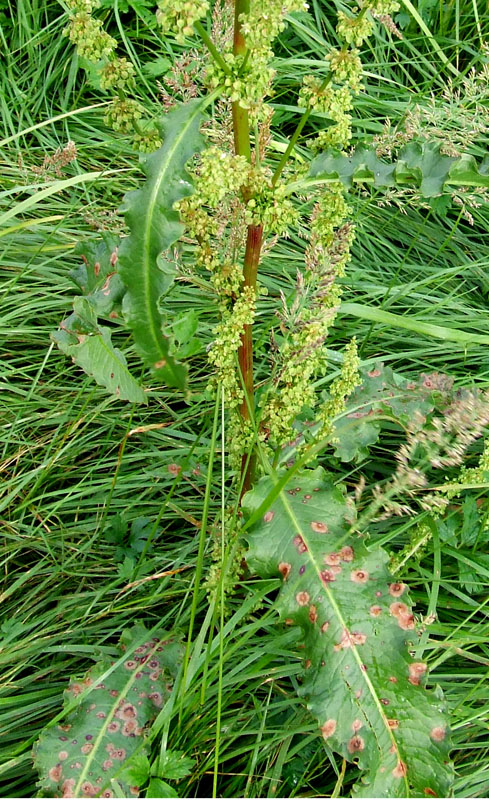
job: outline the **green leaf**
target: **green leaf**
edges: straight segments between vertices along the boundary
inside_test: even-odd
[[[447,156],[441,153],[439,144],[430,142],[410,142],[400,153],[398,161],[388,163],[378,157],[373,147],[360,146],[350,155],[346,155],[336,150],[329,150],[316,156],[311,162],[309,174],[313,177],[319,177],[325,180],[339,180],[350,189],[355,184],[367,183],[379,189],[408,185],[416,187],[424,197],[431,198],[450,191],[450,186],[456,185],[489,187],[489,177],[484,161],[479,166],[473,157],[465,155],[457,158]]]
[[[75,269],[70,272],[70,276],[80,289],[89,302],[97,315],[108,316],[113,312],[114,306],[119,304],[125,291],[123,282],[117,272],[118,249],[120,242],[120,238],[103,232],[101,241],[93,242],[81,242],[75,248],[75,254],[80,256],[81,262]]]
[[[170,60],[165,57],[160,56],[152,61],[148,62],[144,65],[142,69],[143,73],[151,77],[158,77],[168,72],[172,65]]]
[[[147,179],[142,188],[127,195],[125,199],[125,218],[131,234],[122,241],[119,253],[119,271],[127,289],[123,305],[124,315],[130,328],[133,332],[136,346],[144,361],[154,372],[156,378],[184,390],[187,382],[187,371],[170,353],[170,339],[162,333],[163,318],[159,308],[159,299],[168,289],[171,276],[161,270],[159,259],[180,237],[184,229],[177,212],[173,207],[175,202],[190,194],[192,190],[185,167],[188,160],[203,147],[203,139],[199,131],[205,100],[196,99],[178,107],[164,118],[164,144],[159,150],[148,156],[142,166]]]
[[[302,627],[304,646],[304,675],[300,692],[318,723],[326,744],[345,759],[356,762],[363,773],[363,780],[354,790],[357,795],[370,797],[449,796],[453,770],[448,762],[449,744],[445,709],[440,690],[427,691],[423,686],[427,665],[413,660],[409,651],[417,641],[414,620],[405,585],[394,582],[387,569],[388,555],[383,549],[368,550],[362,539],[347,534],[355,511],[342,490],[322,468],[297,473],[288,489],[282,489],[264,515],[245,532],[249,547],[247,562],[261,578],[283,577],[276,605],[283,621]],[[256,513],[275,487],[277,480],[266,476],[244,497],[243,507],[248,517]]]
[[[136,785],[140,786],[145,784],[150,774],[150,763],[146,754],[136,754],[118,776],[118,780],[122,780],[126,783],[132,786]]]
[[[188,776],[191,772],[192,768],[196,760],[185,756],[184,751],[176,750],[174,751],[168,750],[165,754],[164,760],[160,767],[159,774],[163,777],[170,780],[179,780]]]
[[[166,782],[158,778],[151,778],[146,795],[147,798],[178,798],[179,796],[177,791]]]
[[[104,387],[121,400],[146,404],[147,400],[143,390],[129,371],[125,357],[121,351],[112,345],[110,328],[98,326],[94,310],[87,298],[77,297],[74,302],[75,312],[62,322],[59,331],[51,334],[51,338],[58,344],[59,348],[99,384]]]
[[[181,645],[166,634],[151,638],[140,624],[123,633],[119,647],[123,662],[114,668],[115,661],[102,660],[90,669],[83,679],[73,681],[65,693],[65,706],[67,713],[62,724],[45,728],[34,750],[34,763],[40,778],[39,785],[43,795],[50,797],[113,797],[112,780],[121,787],[125,797],[138,795],[138,784],[132,782],[134,777],[145,780],[149,772],[143,778],[141,767],[145,762],[145,731],[158,714],[169,693],[181,659]],[[129,774],[130,782],[123,776]]]

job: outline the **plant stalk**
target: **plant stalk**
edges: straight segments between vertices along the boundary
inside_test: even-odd
[[[253,346],[252,325],[246,325],[241,336],[241,342],[238,352],[238,361],[246,394],[240,406],[240,412],[243,422],[248,421],[254,410]],[[250,225],[248,227],[243,269],[244,286],[256,287],[258,268],[263,238],[263,226]],[[235,153],[244,156],[251,162],[250,128],[248,110],[241,107],[238,101],[232,104],[233,129]],[[233,52],[246,58],[247,51],[246,44],[241,28],[240,15],[249,12],[249,0],[235,0],[235,15]],[[256,454],[252,453],[250,457],[243,455],[242,460],[242,495],[252,487],[256,465]],[[245,202],[250,197],[244,193]]]

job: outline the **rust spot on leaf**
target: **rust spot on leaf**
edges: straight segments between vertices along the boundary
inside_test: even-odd
[[[308,605],[310,598],[309,592],[303,591],[299,592],[296,596],[296,600],[299,606],[304,606]]]
[[[422,662],[415,662],[409,665],[409,682],[413,685],[419,685],[421,677],[426,673],[427,669],[427,665]]]
[[[323,737],[326,740],[335,733],[337,725],[337,721],[334,719],[328,719],[320,729]]]

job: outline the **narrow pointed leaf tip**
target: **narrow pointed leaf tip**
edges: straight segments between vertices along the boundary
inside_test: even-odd
[[[91,668],[82,680],[72,680],[65,694],[65,709],[76,702],[76,707],[68,712],[60,724],[45,728],[34,749],[34,765],[39,774],[40,795],[46,797],[139,797],[139,786],[127,784],[126,776],[132,772],[128,768],[145,754],[145,734],[169,695],[181,658],[181,646],[174,638],[163,633],[155,637],[149,636],[142,626],[138,625],[123,634],[120,645],[120,655],[126,654],[125,660],[105,677],[103,677],[115,662],[104,659]]]
[[[426,690],[427,664],[409,655],[417,643],[416,625],[405,584],[395,581],[387,569],[388,554],[382,549],[368,550],[361,538],[348,536],[355,510],[342,489],[320,468],[298,472],[265,513],[245,534],[249,546],[248,565],[262,578],[281,577],[282,583],[276,604],[284,623],[301,627],[304,634],[304,675],[300,692],[319,725],[320,733],[328,746],[346,760],[356,763],[363,773],[352,794],[361,797],[449,797],[452,782],[446,709],[440,689]],[[265,502],[276,482],[266,476],[243,499],[244,513],[249,517]]]
[[[191,157],[202,149],[204,143],[200,131],[204,101],[199,99],[179,106],[165,117],[163,124],[164,144],[160,149],[146,158],[143,168],[147,179],[142,188],[130,193],[125,197],[123,209],[130,234],[122,241],[119,253],[119,273],[126,287],[123,310],[126,321],[133,333],[136,347],[146,365],[152,369],[156,378],[171,386],[185,390],[187,379],[187,369],[173,357],[170,351],[170,340],[162,332],[163,318],[159,308],[160,297],[170,288],[175,272],[172,262],[164,255],[180,237],[184,228],[174,207],[175,202],[192,193],[192,187],[185,166]]]

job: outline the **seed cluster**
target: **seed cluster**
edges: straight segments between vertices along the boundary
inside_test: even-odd
[[[133,133],[133,142],[135,149],[145,152],[152,152],[162,145],[160,134],[153,123],[139,124],[143,116],[144,109],[138,102],[126,96],[126,91],[134,86],[135,67],[127,58],[115,56],[117,41],[105,31],[101,20],[92,16],[92,12],[100,6],[99,0],[68,0],[68,7],[73,13],[63,33],[75,44],[79,55],[97,66],[100,78],[100,86],[103,91],[117,91],[104,117],[105,123],[116,131],[123,133]]]

